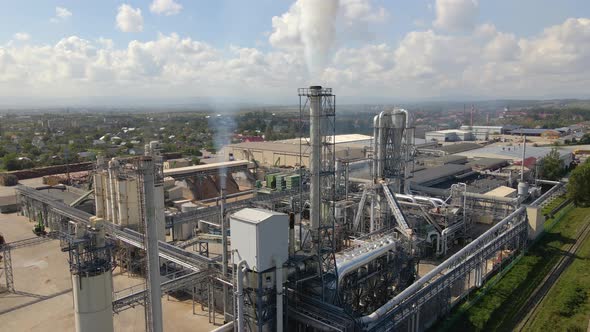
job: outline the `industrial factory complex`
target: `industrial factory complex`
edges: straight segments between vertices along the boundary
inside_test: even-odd
[[[313,86],[298,90],[302,128],[298,139],[228,144],[218,154],[217,161],[196,166],[182,160],[165,160],[157,140],[145,145],[145,155],[107,159],[99,156],[91,171],[89,192],[65,186],[18,185],[14,190],[19,218],[34,222],[37,235],[0,244],[3,265],[2,290],[9,294],[23,293],[18,270],[24,264],[16,253],[54,241],[54,253],[42,254],[63,257],[63,273],[71,274],[72,302],[62,303],[72,314],[72,328],[79,332],[105,332],[118,330],[127,310],[142,311],[141,329],[149,331],[185,330],[179,326],[195,326],[196,330],[243,331],[422,331],[430,328],[460,302],[520,254],[544,229],[541,208],[566,190],[562,182],[537,179],[535,167],[552,148],[527,146],[524,133],[497,126],[472,126],[426,133],[426,140],[416,141],[413,112],[399,108],[382,111],[372,118],[373,135],[335,135],[336,97],[330,88]],[[492,135],[514,134],[511,144],[489,144]],[[565,166],[573,161],[571,152],[560,153]],[[133,287],[122,286],[122,278],[133,279]],[[35,306],[41,299],[18,307]],[[42,259],[27,252],[29,260]],[[537,135],[560,135],[545,131]],[[474,141],[444,144],[453,141]]]

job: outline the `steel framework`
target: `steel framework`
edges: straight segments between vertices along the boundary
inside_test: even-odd
[[[310,214],[311,229],[314,247],[316,251],[319,263],[319,273],[322,285],[322,297],[324,301],[332,302],[337,296],[328,292],[329,285],[337,281],[337,271],[335,253],[335,209],[334,204],[336,192],[335,181],[335,116],[336,98],[331,89],[317,86],[297,89],[300,99],[300,119],[302,120],[305,114],[310,114],[310,132],[309,139],[304,138],[303,131],[300,132],[300,149],[302,144],[311,145],[310,162],[311,184],[310,200],[312,204]],[[317,224],[317,230],[312,228]],[[304,190],[302,185],[299,190]],[[314,202],[319,202],[319,207]],[[304,165],[301,159],[300,165]],[[336,284],[336,293],[338,288]]]

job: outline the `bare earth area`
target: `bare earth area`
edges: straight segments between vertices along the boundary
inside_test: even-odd
[[[15,293],[6,293],[5,288],[5,277],[2,263],[0,267],[0,325],[2,331],[74,331],[74,311],[71,281],[66,253],[61,252],[58,240],[48,242],[12,251]],[[162,300],[165,331],[209,331],[215,327],[208,323],[207,311],[201,311],[200,303],[195,306],[196,314],[193,314],[191,300],[180,301],[164,296]],[[34,236],[32,232],[33,224],[23,217],[15,214],[0,214],[0,231],[8,242],[30,238]],[[114,316],[115,331],[145,331],[144,309],[141,305]],[[113,273],[115,291],[143,283],[142,279],[121,274],[117,268]]]

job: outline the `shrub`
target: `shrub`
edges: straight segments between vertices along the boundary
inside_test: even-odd
[[[0,174],[0,185],[5,186],[13,186],[17,184],[18,184],[18,179],[15,175],[11,174],[9,174],[3,173],[5,174]]]

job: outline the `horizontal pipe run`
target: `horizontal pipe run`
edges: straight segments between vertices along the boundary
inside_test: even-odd
[[[473,241],[436,267],[386,303],[371,314],[361,317],[358,321],[364,326],[370,326],[379,321],[379,319],[420,289],[427,283],[433,280],[438,275],[453,264],[485,241],[488,235],[492,235],[501,228],[520,215],[525,211],[525,207],[520,207],[488,230]]]

